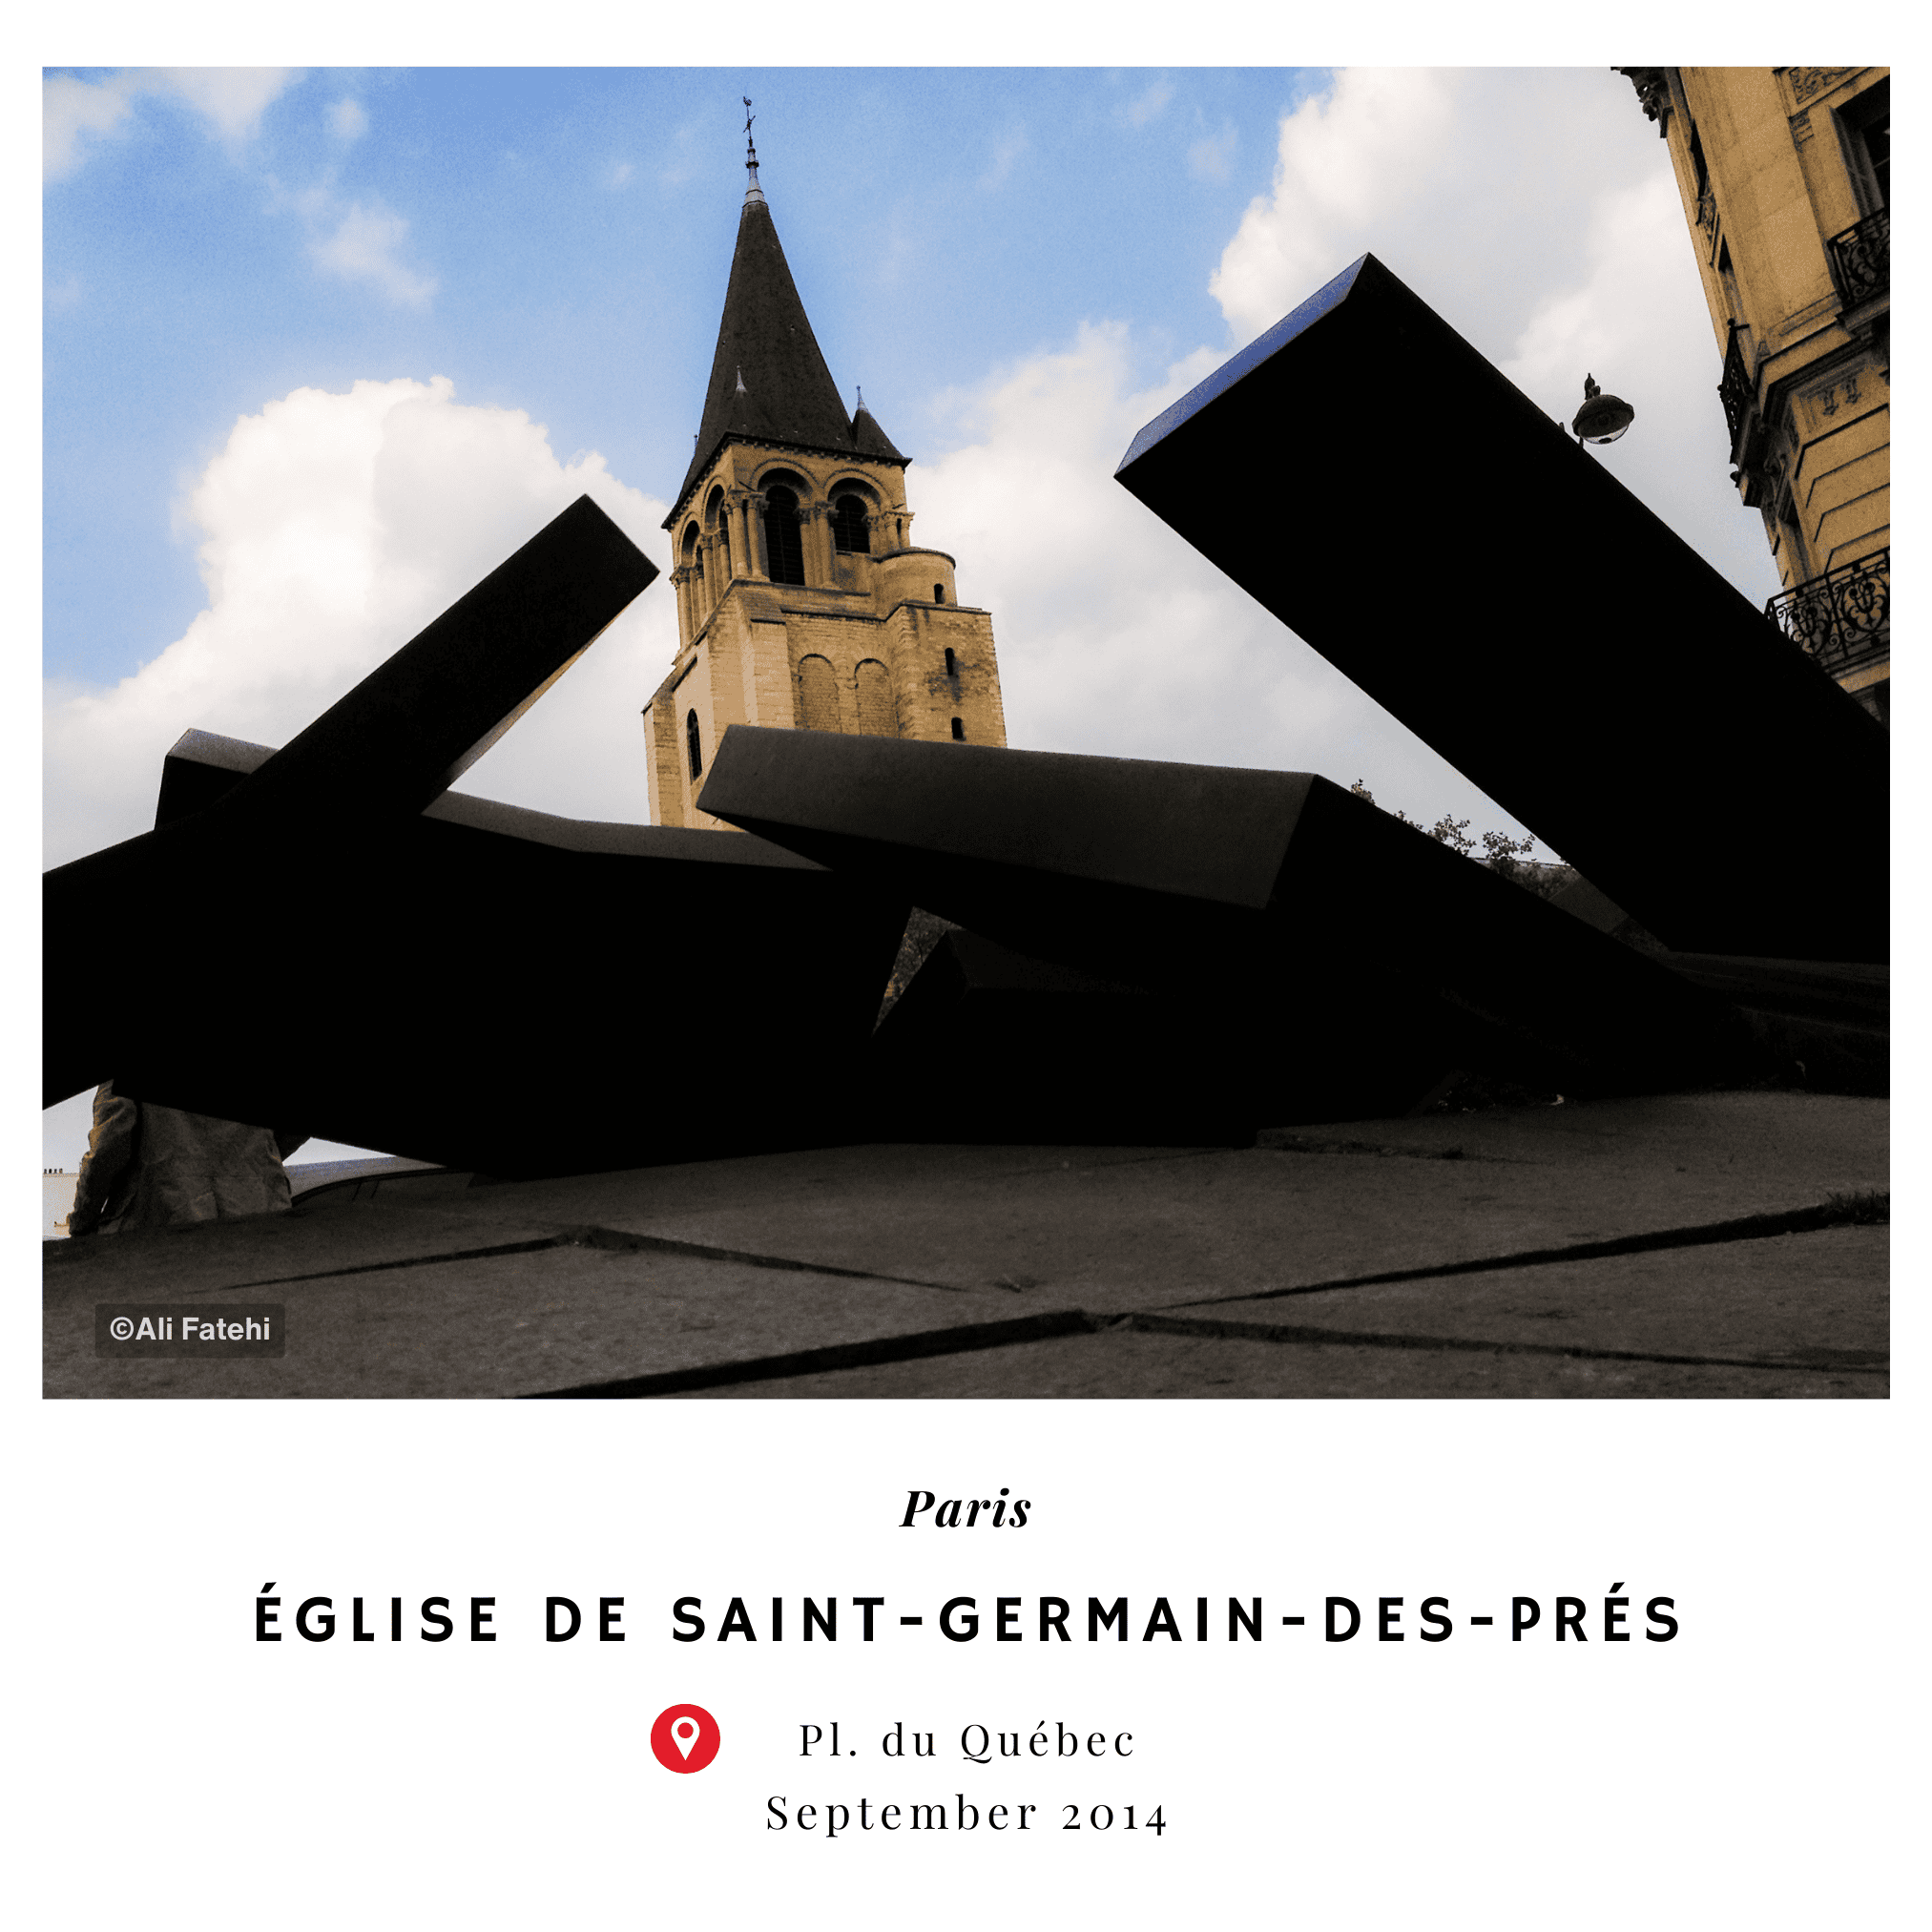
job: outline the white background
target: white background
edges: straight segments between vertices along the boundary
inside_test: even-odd
[[[28,1525],[31,1616],[12,1653],[32,1690],[38,1849],[73,1925],[755,1923],[1183,1923],[1244,1901],[1272,1922],[1703,1926],[1898,1923],[1904,1843],[1917,1832],[1917,1735],[1900,1721],[1919,1612],[1906,1574],[1918,1528],[1900,1518],[1902,1408],[1883,1403],[662,1404],[156,1406],[105,1455],[101,1411],[81,1403],[44,1411]],[[771,1831],[765,1801],[952,1801],[1039,1804],[1028,1835]],[[1040,1722],[1134,1734],[1129,1761],[962,1762],[961,1727],[1031,1731]],[[1004,1485],[1034,1504],[1024,1530],[899,1528],[907,1488],[990,1497]],[[691,1700],[717,1716],[724,1748],[702,1774],[665,1773],[647,1745],[656,1712]],[[496,1644],[422,1643],[414,1607],[426,1595],[496,1597]],[[1071,1599],[1070,1645],[992,1642],[992,1597]],[[803,1595],[887,1598],[871,1646],[842,1600],[838,1643],[801,1643]],[[1060,1830],[1065,1803],[1162,1806],[1165,1834]],[[1130,1597],[1131,1641],[1084,1641],[1087,1596]],[[1226,1595],[1264,1597],[1263,1641],[1224,1642]],[[1366,1628],[1348,1645],[1320,1640],[1325,1594],[1361,1603]],[[294,1635],[296,1604],[329,1594],[343,1617],[327,1644]],[[570,1645],[542,1641],[544,1597],[574,1597],[587,1626]],[[981,1636],[952,1645],[936,1629],[942,1602],[977,1595]],[[929,1765],[879,1755],[892,1722],[937,1735]],[[1415,1640],[1421,1597],[1446,1595],[1457,1632],[1437,1646]],[[1604,1645],[1599,1599],[1621,1580],[1636,1641]],[[1588,1644],[1552,1641],[1555,1594],[1589,1600]],[[800,1725],[837,1720],[851,1757],[801,1759]],[[1406,1643],[1374,1641],[1375,1597],[1403,1595]],[[254,1641],[255,1593],[274,1579],[284,1641]],[[593,1642],[597,1596],[625,1596],[624,1645]],[[1644,1600],[1674,1596],[1679,1637],[1644,1642]],[[671,1603],[702,1596],[707,1637],[674,1643]],[[716,1639],[730,1596],[744,1597],[760,1640]],[[1185,1641],[1140,1636],[1160,1594],[1174,1602]],[[1508,1598],[1539,1597],[1544,1625],[1512,1645]],[[1194,1641],[1193,1598],[1214,1598],[1211,1642]],[[355,1593],[379,1641],[346,1640]],[[388,1597],[405,1598],[405,1642],[388,1641]],[[787,1598],[785,1642],[768,1641],[772,1595]]]
[[[1890,1403],[990,1404],[40,1405],[23,1242],[8,1404],[10,1900],[31,1926],[987,1925],[1261,1923],[1610,1927],[1897,1925],[1923,1908],[1906,1865],[1923,1827],[1923,1433],[1917,1378]],[[945,1595],[1129,1595],[1136,1623],[1129,1645],[946,1645],[932,1623],[864,1645],[797,1642],[799,1596],[879,1594],[933,1617]],[[958,1791],[984,1802],[1161,1804],[1167,1833],[841,1839],[766,1831],[765,1797],[924,1801]],[[1324,1594],[1448,1596],[1459,1629],[1448,1644],[1322,1646],[1317,1626],[1236,1646],[1138,1641],[1152,1597],[1250,1596],[1318,1618]],[[254,1595],[270,1577],[280,1596],[498,1598],[498,1643],[255,1644]],[[1625,47],[1519,43],[1510,27],[1454,21],[1444,43],[1300,45],[1249,33],[1233,11],[1199,58],[1626,59]],[[960,1764],[959,1727],[1028,1728],[1040,1720],[1135,1734],[1127,1766]],[[1674,1595],[1683,1630],[1672,1645],[1553,1645],[1548,1605],[1561,1591],[1595,1602],[1619,1578],[1633,1598]],[[673,1644],[669,1605],[679,1595],[789,1600],[786,1643]],[[1036,1505],[1024,1532],[899,1530],[905,1489],[988,1495],[1005,1484]],[[725,1748],[697,1776],[663,1773],[646,1742],[656,1711],[691,1699],[717,1714]],[[541,1600],[625,1595],[627,1644],[541,1642]],[[1026,31],[1025,59],[1093,57],[1045,13],[976,10],[978,31]],[[24,652],[13,771],[21,883],[31,865],[33,751]],[[580,31],[570,57],[669,58],[654,20]],[[1520,1646],[1463,1622],[1523,1592],[1544,1600],[1546,1627]],[[940,1738],[931,1776],[880,1759],[876,1735],[896,1718]],[[798,1725],[836,1718],[862,1755],[837,1769],[797,1757]],[[33,504],[16,490],[11,578],[30,634]],[[1908,1224],[1899,1271],[1901,1360],[1915,1361],[1918,1244]],[[1686,12],[1622,9],[1617,27],[1644,53]],[[31,177],[37,109],[16,68],[16,180]],[[1791,57],[1760,7],[1738,60]],[[745,10],[702,12],[714,58]],[[207,57],[210,49],[133,47],[95,57]],[[1916,1172],[1916,1123],[1905,1109],[1901,1169]],[[14,1059],[23,1093],[33,1054],[23,1026]],[[1903,904],[1908,992],[1917,903]],[[27,1174],[24,1104],[13,1168]]]

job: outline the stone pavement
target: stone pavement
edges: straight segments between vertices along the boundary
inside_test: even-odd
[[[46,1245],[45,1393],[64,1397],[623,1396],[796,1397],[1885,1396],[1888,1386],[1888,1102],[1852,1097],[1728,1092],[1509,1109],[1271,1132],[1244,1150],[902,1145],[849,1147],[515,1184],[442,1174],[388,1177],[259,1220]],[[289,1339],[284,1359],[209,1361],[98,1360],[93,1308],[100,1301],[284,1302]]]

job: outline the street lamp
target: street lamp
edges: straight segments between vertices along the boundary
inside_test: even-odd
[[[1585,402],[1570,425],[1580,443],[1607,444],[1616,441],[1627,431],[1635,415],[1633,407],[1617,396],[1603,393],[1593,377],[1586,374]]]

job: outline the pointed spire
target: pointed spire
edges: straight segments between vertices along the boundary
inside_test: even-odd
[[[893,447],[861,400],[856,414],[849,417],[818,343],[788,267],[765,197],[759,189],[748,114],[746,128],[751,184],[745,197],[720,325],[692,464],[677,493],[668,529],[725,442],[738,439],[902,463],[907,460]]]
[[[899,462],[907,461],[891,443],[865,405],[862,396],[862,388],[858,388],[858,403],[851,428],[852,446],[855,452],[882,459]]]

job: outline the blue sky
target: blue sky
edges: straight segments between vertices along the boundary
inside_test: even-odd
[[[1637,405],[1636,426],[1600,459],[1755,601],[1776,589],[1759,524],[1730,489],[1714,343],[1666,151],[1622,75],[1592,70],[74,71],[45,81],[45,857],[55,863],[144,829],[165,748],[190,727],[280,744],[585,488],[662,565],[661,517],[690,457],[744,188],[741,95],[754,97],[762,185],[831,372],[916,460],[906,481],[921,540],[956,555],[961,597],[992,611],[1011,742],[1040,748],[1325,772],[1428,821],[1444,812],[1519,834],[1523,829],[1125,495],[1111,473],[1137,427],[1364,250],[1371,248],[1555,417],[1573,413],[1587,371]],[[657,585],[465,779],[465,789],[581,818],[645,818],[640,710],[675,649],[672,598]],[[1391,582],[1400,583],[1403,519],[1455,512],[1453,439],[1392,452],[1383,524]],[[1470,569],[1507,575],[1507,530],[1473,523]],[[72,1102],[46,1155],[73,1164]],[[1269,461],[1319,462],[1289,437]]]
[[[521,407],[548,426],[557,449],[599,448],[620,477],[664,495],[689,457],[744,187],[741,94],[753,95],[765,183],[821,343],[841,384],[864,384],[873,411],[915,456],[933,456],[947,435],[934,400],[1098,317],[1132,315],[1145,365],[1223,333],[1206,282],[1251,194],[1267,177],[1278,116],[1319,77],[1295,73],[617,72],[313,73],[291,80],[238,137],[179,93],[144,91],[111,134],[77,135],[72,171],[49,184],[46,206],[47,670],[97,682],[123,676],[184,629],[204,599],[192,543],[173,526],[170,507],[243,414],[301,384],[342,387],[358,378],[447,374],[466,402]],[[323,253],[357,214],[378,240],[386,222],[407,226],[356,270]]]

